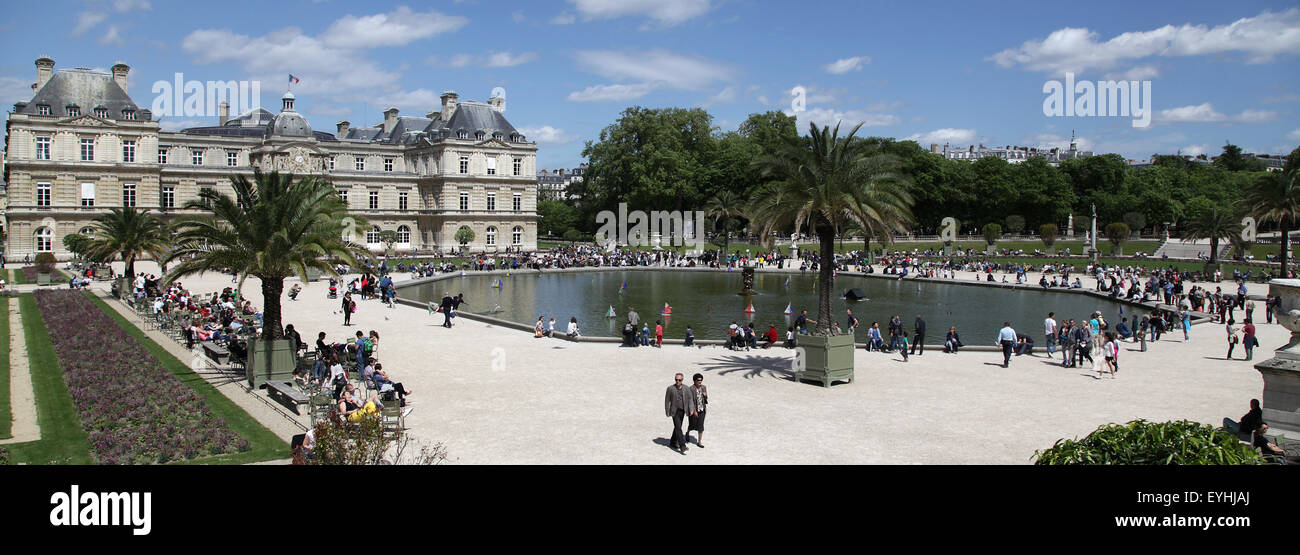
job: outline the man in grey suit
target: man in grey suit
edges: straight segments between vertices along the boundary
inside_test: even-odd
[[[684,435],[682,431],[682,424],[685,416],[689,411],[693,416],[695,413],[688,399],[689,392],[683,385],[683,374],[679,373],[675,375],[675,383],[667,388],[665,400],[665,415],[673,419],[674,427],[669,446],[684,455],[687,449]]]

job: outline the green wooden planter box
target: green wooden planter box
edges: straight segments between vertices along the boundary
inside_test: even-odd
[[[248,356],[246,371],[249,386],[255,389],[260,387],[268,381],[293,381],[293,373],[297,366],[296,355],[291,346],[289,340],[283,339],[268,341],[257,338],[248,342]]]
[[[318,269],[309,267],[306,269],[307,279],[310,282],[320,281],[325,273]]]
[[[52,276],[50,273],[37,273],[37,285],[40,286],[50,285]]]
[[[796,372],[796,381],[806,380],[820,382],[825,388],[837,381],[852,381],[854,374],[854,344],[852,335],[825,336],[801,335],[798,339],[798,347],[803,349],[804,367]]]

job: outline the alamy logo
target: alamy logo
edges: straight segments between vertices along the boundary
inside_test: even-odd
[[[174,73],[174,83],[163,80],[154,82],[150,91],[156,95],[151,106],[152,116],[195,117],[215,117],[219,115],[219,106],[222,101],[230,103],[229,113],[235,115],[260,108],[260,81],[185,81],[183,73]]]
[[[1043,103],[1043,114],[1048,117],[1132,117],[1131,126],[1137,128],[1146,128],[1151,121],[1151,81],[1103,81],[1097,82],[1082,80],[1076,82],[1074,73],[1065,73],[1065,82],[1050,80],[1044,83],[1042,92],[1047,95]]]
[[[116,493],[102,492],[79,492],[79,486],[73,484],[69,493],[57,492],[51,495],[50,502],[53,507],[50,513],[50,523],[54,526],[132,526],[134,535],[148,535],[151,530],[151,492],[126,492]]]
[[[626,203],[619,203],[617,214],[608,210],[599,212],[596,217],[599,228],[596,233],[596,242],[608,246],[617,245],[638,246],[657,246],[662,245],[697,247],[702,244],[699,230],[706,218],[703,211],[652,211],[648,214],[640,210],[628,212]]]

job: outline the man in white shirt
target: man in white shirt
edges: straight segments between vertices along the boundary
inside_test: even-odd
[[[1057,323],[1054,319],[1054,312],[1049,312],[1044,322],[1046,340],[1045,344],[1049,358],[1053,355],[1056,344],[1056,337]]]
[[[1009,367],[1009,363],[1012,353],[1013,348],[1016,342],[1017,338],[1016,332],[1011,326],[1009,322],[1004,322],[1004,327],[998,332],[997,343],[1001,345],[1004,356],[1004,368]]]

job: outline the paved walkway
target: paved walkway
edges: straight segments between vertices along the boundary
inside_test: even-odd
[[[28,360],[24,329],[22,325],[17,298],[9,298],[9,308],[7,316],[10,322],[10,359],[9,363],[10,381],[10,405],[13,415],[11,431],[12,438],[0,440],[0,444],[19,443],[40,440],[39,422],[34,401],[34,393]]]
[[[452,330],[440,327],[441,317],[413,307],[386,308],[377,301],[361,301],[351,327],[343,327],[338,300],[326,298],[326,282],[305,283],[298,301],[283,299],[285,322],[295,324],[309,343],[323,330],[330,341],[343,341],[373,329],[381,335],[378,356],[388,372],[415,392],[408,422],[417,441],[445,443],[453,464],[683,464],[788,464],[1029,463],[1034,450],[1049,447],[1059,438],[1081,436],[1104,424],[1142,418],[1159,421],[1185,418],[1217,425],[1224,416],[1235,418],[1246,412],[1248,399],[1261,396],[1262,380],[1238,348],[1235,360],[1225,361],[1226,343],[1221,325],[1195,325],[1190,344],[1171,334],[1142,354],[1125,344],[1118,379],[1100,379],[1084,369],[1067,369],[1041,355],[1015,358],[1009,369],[1000,368],[1001,353],[924,354],[905,363],[897,356],[856,351],[856,382],[828,388],[789,380],[791,350],[735,352],[716,347],[621,348],[611,345],[533,338],[531,334],[462,319]],[[712,396],[704,449],[693,448],[684,457],[665,447],[672,423],[662,413],[663,395],[675,372],[704,374]],[[204,276],[182,280],[192,291],[206,293],[231,285],[228,276]],[[1263,347],[1283,346],[1290,334],[1278,325],[1257,324]],[[259,283],[251,278],[242,291],[255,305],[261,305]],[[253,413],[275,429],[278,416]],[[1264,294],[1266,286],[1251,285],[1251,293]],[[1256,360],[1268,358],[1271,351],[1262,347]],[[974,282],[974,273],[958,277]],[[157,271],[146,263],[141,271]]]

